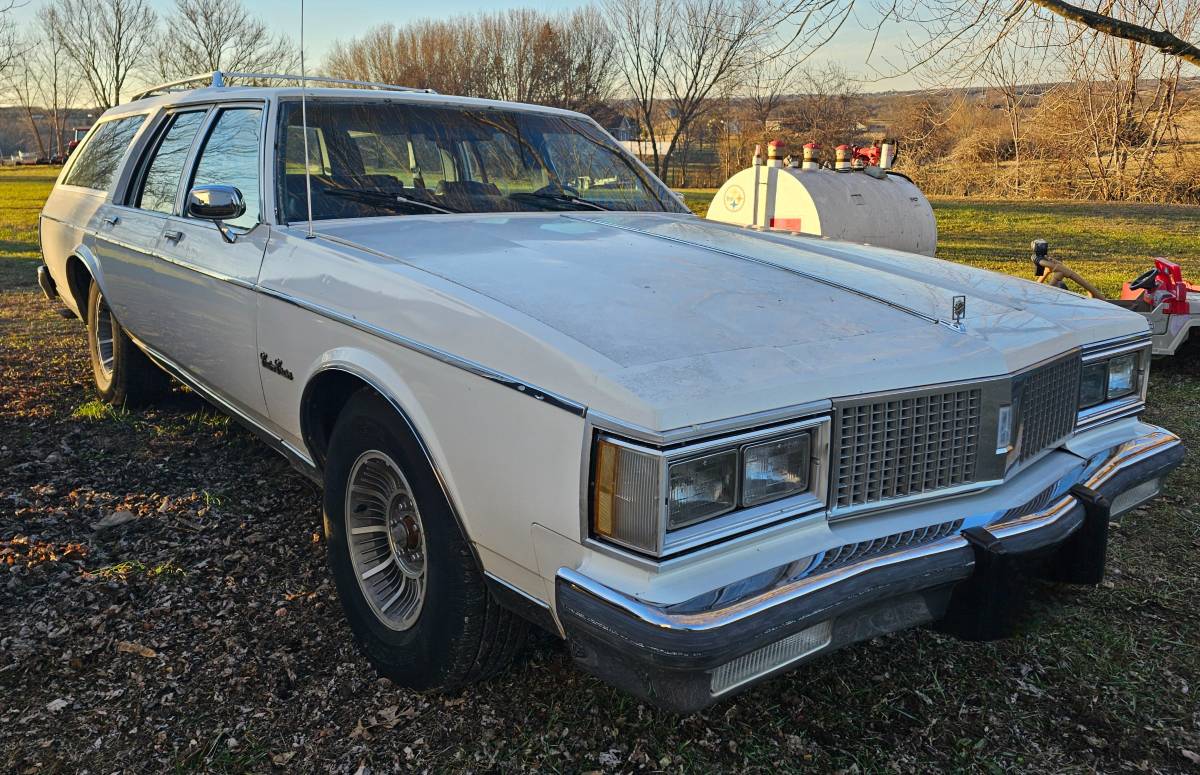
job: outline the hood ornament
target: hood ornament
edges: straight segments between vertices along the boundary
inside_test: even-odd
[[[956,295],[952,297],[951,308],[951,320],[949,326],[954,329],[961,332],[965,329],[963,321],[966,315],[967,299],[966,295]]]

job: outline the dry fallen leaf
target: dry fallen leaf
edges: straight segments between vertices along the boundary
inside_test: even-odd
[[[138,643],[129,641],[120,641],[117,645],[117,651],[125,653],[131,653],[139,655],[143,657],[150,658],[157,656],[157,651]]]
[[[1195,752],[1188,749],[1181,749],[1182,755],[1190,761],[1195,764],[1200,764],[1200,755]]]
[[[60,711],[70,703],[67,700],[59,698],[52,701],[45,706],[51,712],[56,712]],[[1185,751],[1186,754],[1191,752]]]
[[[296,753],[295,751],[288,751],[272,755],[272,762],[278,766],[285,766],[295,757]]]

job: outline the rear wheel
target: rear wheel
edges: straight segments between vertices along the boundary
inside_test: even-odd
[[[116,319],[97,283],[93,281],[89,289],[87,311],[87,333],[89,352],[95,383],[102,400],[114,406],[146,404],[158,398],[169,388],[169,378],[130,340]]]
[[[489,594],[468,542],[456,520],[423,451],[407,425],[386,400],[370,390],[360,391],[347,402],[331,436],[325,474],[324,510],[329,564],[347,620],[363,652],[379,671],[399,685],[421,690],[450,689],[489,677],[508,665],[526,641],[529,627],[524,620],[499,605]]]

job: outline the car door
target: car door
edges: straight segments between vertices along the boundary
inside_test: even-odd
[[[165,348],[164,338],[174,325],[174,315],[169,306],[162,303],[168,288],[179,281],[179,270],[160,258],[163,231],[169,217],[175,210],[183,174],[209,110],[206,106],[168,111],[157,124],[154,135],[136,166],[127,190],[106,207],[99,227],[97,248],[104,275],[104,288],[110,306],[123,326],[139,340],[156,349]]]
[[[167,217],[158,254],[170,279],[160,283],[158,306],[169,313],[170,319],[159,331],[162,353],[211,390],[242,412],[261,419],[266,413],[256,341],[256,283],[270,233],[269,226],[261,220],[264,106],[261,102],[219,106],[209,114],[171,214]],[[233,185],[241,191],[247,206],[245,214],[224,224],[233,241],[228,241],[215,223],[186,216],[187,191],[206,185]]]

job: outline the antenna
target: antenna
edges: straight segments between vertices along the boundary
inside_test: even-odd
[[[304,0],[300,0],[300,70],[303,144],[307,215],[307,228],[306,239],[313,239],[315,235],[313,230],[311,183],[309,145],[306,105],[307,80],[306,75],[304,52]]]

